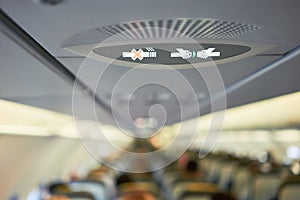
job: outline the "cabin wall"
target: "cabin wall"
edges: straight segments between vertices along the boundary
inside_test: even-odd
[[[10,135],[0,134],[0,156],[1,160],[0,165],[0,183],[1,187],[0,192],[0,199],[7,199],[10,194],[18,194],[20,199],[24,199],[33,186],[36,186],[42,183],[60,178],[67,179],[72,172],[80,172],[84,173],[84,167],[90,166],[96,162],[88,153],[77,139],[70,139],[55,137],[19,136],[21,135]]]

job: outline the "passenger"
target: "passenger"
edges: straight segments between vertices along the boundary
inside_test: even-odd
[[[73,191],[67,186],[68,185],[61,183],[57,183],[59,184],[54,184],[49,187],[49,190],[50,194],[63,194],[68,193]]]
[[[122,184],[127,183],[132,183],[133,181],[131,177],[127,174],[124,174],[120,175],[118,178],[117,176],[116,183],[117,188],[118,187]]]
[[[259,168],[259,172],[264,173],[279,172],[280,168],[278,164],[277,164],[273,155],[271,152],[267,152],[266,161],[260,164]]]
[[[187,152],[186,152],[178,159],[177,163],[180,169],[181,167],[182,169],[185,168],[185,167],[188,163],[190,159],[190,154]]]
[[[189,160],[186,166],[186,171],[187,171],[192,173],[197,172],[198,168],[198,166],[197,162],[193,160]]]
[[[254,161],[250,161],[248,165],[249,165],[249,170],[252,175],[255,175],[259,173],[267,174],[272,173],[279,173],[280,169],[280,166],[276,162],[274,157],[271,152],[267,152],[266,155],[266,157],[264,161],[260,161],[258,160]]]
[[[194,160],[189,160],[186,165],[185,169],[182,174],[183,178],[186,179],[192,179],[201,180],[203,178],[202,175],[201,171],[200,171],[198,163]]]
[[[296,176],[300,176],[300,163],[298,162],[293,162],[293,163],[290,168],[290,172],[291,174]]]
[[[70,180],[72,181],[76,181],[80,180],[80,178],[77,172],[76,171],[72,171],[69,176],[70,176]]]
[[[282,179],[281,187],[282,187],[287,184],[290,183],[300,183],[300,165],[299,161],[295,161],[290,167],[289,171],[288,172]]]

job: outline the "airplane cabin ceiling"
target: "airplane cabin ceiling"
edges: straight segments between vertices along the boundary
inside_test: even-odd
[[[82,81],[91,88],[97,88],[96,93],[109,105],[112,92],[118,81],[132,68],[116,65],[111,65],[102,76],[99,83],[99,76],[103,71],[107,64],[92,60],[66,50],[62,48],[62,43],[75,34],[105,26],[140,20],[176,19],[181,18],[197,19],[201,18],[221,20],[248,24],[260,27],[261,28],[229,39],[236,41],[261,43],[275,45],[275,47],[258,55],[223,64],[217,66],[226,87],[279,58],[300,44],[300,25],[299,1],[237,1],[233,0],[225,1],[177,1],[172,0],[162,1],[128,1],[124,2],[104,1],[83,1],[79,0],[63,1],[59,4],[51,6],[32,0],[2,0],[0,5],[2,10],[7,14],[39,43],[54,56]],[[0,32],[1,90],[0,97],[8,100],[72,114],[72,87],[66,83],[2,34]],[[297,57],[274,70],[245,85],[227,96],[227,107],[233,107],[300,90],[299,77],[300,71],[299,64],[300,58]],[[173,93],[154,84],[149,86],[142,87],[137,91],[130,110],[131,118],[147,117],[149,108],[156,103],[165,106],[168,115],[167,124],[178,122],[180,111],[176,97]],[[130,81],[121,84],[117,96],[116,108],[123,112],[124,102],[130,98],[130,92],[131,84],[139,81],[144,77],[167,78],[168,74],[159,70],[140,69]],[[177,71],[188,80],[195,91],[199,100],[209,96],[206,84],[194,69],[182,69]],[[85,112],[86,105],[91,103],[83,93],[76,92],[75,97],[81,106],[77,106],[82,118],[94,118],[94,113]],[[188,91],[182,90],[177,94],[188,101],[190,95]],[[197,113],[189,112],[185,119],[196,117]],[[211,108],[207,107],[201,110],[201,114],[209,113]],[[208,72],[210,67],[199,68],[199,72]],[[104,116],[103,121],[111,123],[110,117]],[[174,87],[180,88],[180,82],[174,82]],[[80,71],[84,64],[89,66]],[[98,115],[102,115],[101,108]]]

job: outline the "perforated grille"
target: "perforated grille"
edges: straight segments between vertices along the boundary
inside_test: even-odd
[[[260,28],[258,26],[234,22],[230,22],[210,19],[170,19],[168,20],[154,20],[134,21],[126,23],[106,26],[97,29],[104,33],[122,40],[123,39],[139,39],[154,38],[177,37],[204,38],[226,39],[234,37]]]

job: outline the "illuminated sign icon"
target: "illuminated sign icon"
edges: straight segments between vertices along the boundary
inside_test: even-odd
[[[194,55],[192,55],[193,53],[191,51],[180,48],[176,48],[177,52],[175,52],[171,53],[171,57],[173,58],[178,57],[180,57],[184,59],[188,59],[192,57]],[[194,54],[195,56],[195,53]]]
[[[209,48],[206,50],[202,50],[197,52],[197,57],[205,59],[209,57],[218,57],[222,54],[219,52],[212,52],[216,49],[214,48]]]
[[[219,57],[221,55],[220,52],[214,52],[215,48],[209,48],[204,50],[198,51],[192,51],[186,50],[182,48],[176,48],[177,52],[172,52],[171,55],[172,58],[176,58],[181,57],[183,59],[187,59],[196,57],[200,58],[205,59],[209,57]]]
[[[137,49],[133,49],[129,52],[122,52],[122,57],[125,58],[130,58],[135,61],[136,59],[143,60],[141,59],[146,58],[157,57],[157,53],[152,47],[148,47],[144,49],[146,49],[146,51],[144,51],[141,49],[135,50]]]

